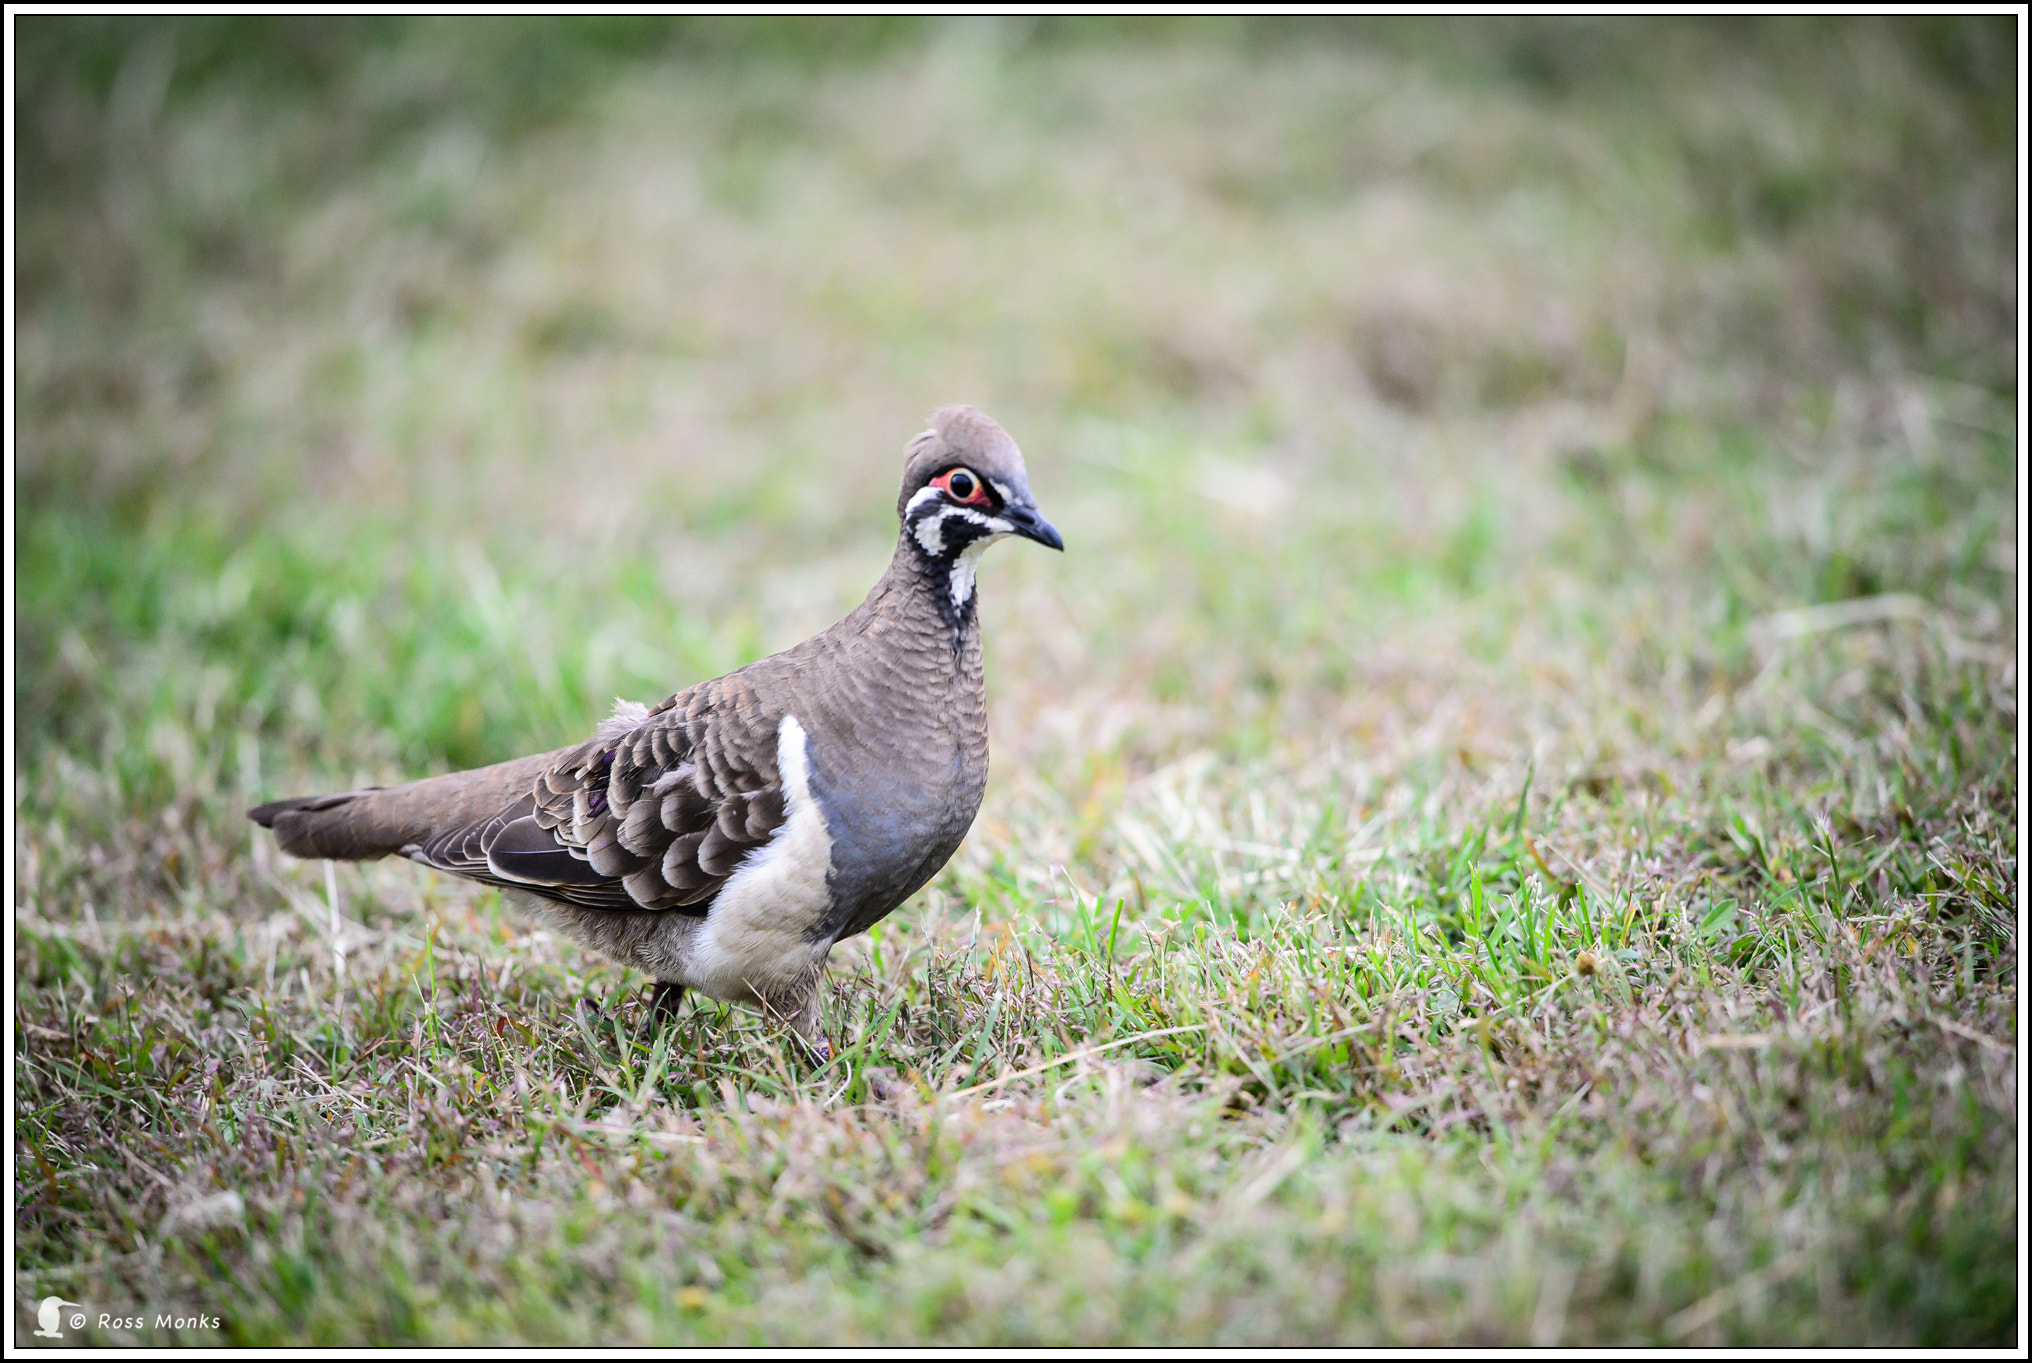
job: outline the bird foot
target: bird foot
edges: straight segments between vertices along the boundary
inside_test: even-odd
[[[796,1013],[786,1015],[764,1004],[765,1015],[788,1030],[815,1067],[824,1067],[832,1057],[832,1046],[818,1024],[816,1000],[812,1000]],[[678,1015],[686,986],[658,980],[654,986],[638,1039],[645,1045],[653,1046],[661,1033]]]
[[[815,1030],[809,1035],[794,1032],[801,1047],[816,1068],[821,1068],[830,1062],[833,1052],[828,1038],[822,1033]]]
[[[830,1062],[833,1053],[831,1045],[820,1023],[820,1010],[817,996],[812,995],[793,1011],[780,1011],[764,1000],[763,1010],[766,1017],[789,1032],[815,1068],[821,1068]]]

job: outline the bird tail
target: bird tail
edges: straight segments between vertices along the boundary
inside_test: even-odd
[[[477,769],[447,774],[391,787],[375,787],[334,794],[291,798],[264,804],[249,811],[251,820],[274,831],[281,850],[298,857],[365,861],[399,853],[443,831],[488,817],[530,792],[538,776],[553,762],[576,749],[564,749]]]

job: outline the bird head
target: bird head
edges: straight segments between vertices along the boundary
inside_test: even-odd
[[[950,565],[964,558],[969,563],[986,544],[1009,534],[1018,535],[1062,551],[1064,546],[1060,533],[1042,516],[1029,489],[1023,457],[1015,443],[998,424],[971,406],[948,406],[931,413],[931,426],[910,443],[897,505],[904,535],[933,563]]]

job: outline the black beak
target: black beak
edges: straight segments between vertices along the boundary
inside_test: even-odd
[[[1013,525],[1016,533],[1055,550],[1063,551],[1064,543],[1060,534],[1037,510],[1033,505],[1020,505],[1012,502],[1005,505],[999,513],[1000,517]]]

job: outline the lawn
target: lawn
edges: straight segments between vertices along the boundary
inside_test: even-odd
[[[436,20],[14,17],[13,1275],[17,1345],[2019,1345],[2018,20]],[[889,558],[900,453],[931,407],[967,401],[1009,428],[1068,553],[998,547],[980,572],[994,772],[972,835],[931,887],[831,957],[823,1068],[754,1014],[701,1001],[644,1041],[648,982],[532,927],[491,892],[407,865],[295,863],[243,817],[259,801],[487,763],[581,739],[620,696],[651,701],[803,638],[853,607]],[[48,1296],[86,1316],[59,1341],[33,1335]]]

